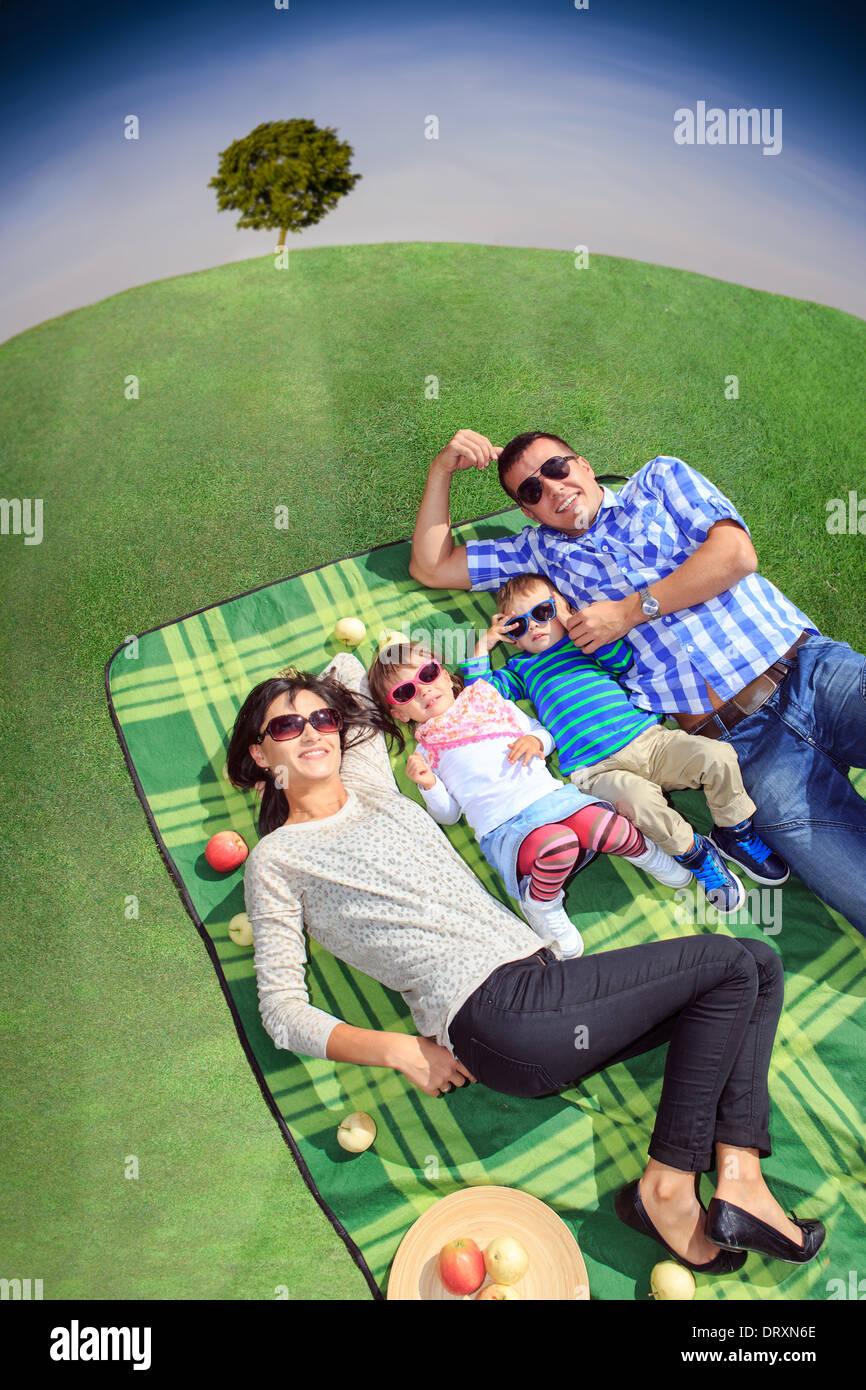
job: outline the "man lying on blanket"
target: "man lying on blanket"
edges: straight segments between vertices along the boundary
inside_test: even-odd
[[[543,573],[578,611],[566,623],[571,640],[587,655],[627,634],[636,658],[622,678],[639,708],[671,715],[690,733],[731,743],[738,755],[745,787],[757,805],[753,823],[762,840],[786,860],[803,882],[866,936],[866,804],[848,781],[848,768],[866,765],[866,660],[847,645],[820,635],[814,624],[760,574],[746,523],[729,500],[708,479],[677,458],[659,456],[640,469],[617,494],[596,481],[591,465],[558,436],[538,431],[520,434],[502,449],[472,430],[460,430],[432,461],[414,532],[410,574],[429,588],[497,590],[516,574]],[[470,467],[483,468],[498,459],[500,484],[532,523],[517,535],[454,546],[449,508],[452,475]],[[738,863],[734,843],[725,852]]]

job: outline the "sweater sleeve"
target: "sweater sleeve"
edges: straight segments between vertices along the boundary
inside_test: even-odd
[[[355,789],[360,788],[374,789],[399,794],[399,789],[393,776],[384,735],[377,733],[346,749],[341,762],[340,775],[345,786]],[[369,698],[369,686],[365,669],[360,661],[349,652],[340,652],[320,674],[334,679],[351,691]]]
[[[260,1012],[264,1028],[276,1046],[309,1056],[326,1059],[328,1037],[340,1020],[310,1004],[304,972],[307,957],[301,901],[291,890],[285,869],[274,856],[258,851],[268,843],[266,836],[249,857],[244,881],[245,901],[254,936],[254,955]]]

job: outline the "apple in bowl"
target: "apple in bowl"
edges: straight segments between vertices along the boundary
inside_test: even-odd
[[[485,1280],[485,1267],[483,1254],[475,1241],[467,1236],[453,1240],[441,1248],[438,1259],[438,1272],[443,1285],[449,1293],[460,1296],[474,1294]]]

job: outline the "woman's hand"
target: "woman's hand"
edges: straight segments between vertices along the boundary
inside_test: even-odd
[[[409,1035],[393,1035],[394,1067],[429,1096],[438,1097],[475,1079],[462,1064],[444,1047],[431,1038]]]
[[[521,761],[525,767],[535,756],[543,759],[544,749],[540,739],[536,736],[531,734],[524,734],[509,746],[508,763],[514,763]]]
[[[406,771],[410,779],[424,790],[431,790],[436,781],[436,777],[426,761],[419,753],[414,753],[408,757]]]

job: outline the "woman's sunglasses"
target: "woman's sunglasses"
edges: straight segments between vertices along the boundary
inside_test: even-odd
[[[257,736],[256,743],[260,745],[269,734],[275,742],[287,741],[299,737],[307,723],[318,733],[337,733],[342,727],[342,717],[337,710],[323,707],[312,711],[307,718],[295,713],[280,715],[270,720],[265,729]]]
[[[570,461],[578,456],[571,456],[553,457],[545,461],[536,472],[523,480],[516,490],[516,500],[523,505],[535,505],[542,498],[543,486],[538,475],[545,478],[560,480],[568,476],[570,471]]]
[[[549,623],[555,616],[556,612],[555,605],[549,601],[543,601],[525,613],[514,618],[506,624],[506,634],[514,639],[518,639],[524,635],[528,629],[530,619],[540,623]]]
[[[415,680],[407,681],[392,688],[387,695],[388,703],[393,704],[405,704],[411,701],[416,695],[419,684],[429,685],[436,681],[441,674],[442,668],[438,662],[431,660],[419,669]]]

